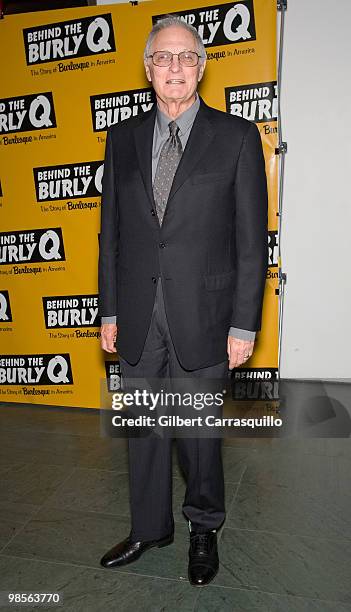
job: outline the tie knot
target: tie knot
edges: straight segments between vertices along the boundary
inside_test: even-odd
[[[170,134],[171,136],[175,136],[177,135],[180,128],[179,127],[175,121],[171,121],[168,125],[169,126]]]

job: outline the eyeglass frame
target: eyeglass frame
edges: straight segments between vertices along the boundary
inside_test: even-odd
[[[180,62],[180,60],[179,56],[183,53],[188,53],[190,52],[196,55],[198,59],[197,63],[192,66],[187,66],[190,67],[194,67],[198,65],[199,65],[199,60],[205,56],[203,56],[198,54],[197,52],[193,51],[187,51],[185,50],[178,53],[173,53],[167,50],[158,50],[160,51],[156,51],[152,54],[146,56],[147,59],[152,57],[152,60],[153,64],[159,67],[167,67],[171,66],[173,59],[174,55],[178,56],[178,61],[180,65],[184,66],[185,65]],[[172,57],[169,64],[164,66],[160,66],[160,65],[154,63],[153,57],[156,53],[160,53],[161,52],[165,52],[169,53],[173,56]]]

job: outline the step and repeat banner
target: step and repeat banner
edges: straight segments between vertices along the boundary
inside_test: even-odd
[[[86,7],[6,16],[0,23],[1,92],[0,99],[0,401],[8,401],[97,408],[101,407],[101,384],[111,391],[120,387],[118,356],[105,353],[100,349],[97,283],[97,272],[101,189],[106,133],[109,126],[150,109],[155,99],[144,74],[143,51],[147,35],[158,16],[171,12],[196,27],[206,45],[207,65],[199,93],[209,105],[257,123],[263,143],[269,192],[269,262],[261,333],[257,334],[255,352],[249,363],[233,372],[237,399],[255,399],[270,402],[276,400],[278,351],[277,177],[278,173],[277,132],[276,0],[246,0],[215,3],[204,0],[176,0]]]

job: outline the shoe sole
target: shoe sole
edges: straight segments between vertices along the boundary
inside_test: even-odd
[[[122,561],[112,566],[106,566],[102,564],[100,565],[106,569],[113,569],[136,562],[142,555],[152,548],[158,547],[159,548],[164,547],[173,543],[174,539],[174,534],[170,535],[172,536],[168,536],[162,539],[156,544],[149,546],[136,557],[132,558],[134,559],[126,560]]]
[[[172,544],[174,540],[174,536],[173,534],[170,536],[168,536],[159,541],[159,542],[157,545],[158,548],[166,546]]]

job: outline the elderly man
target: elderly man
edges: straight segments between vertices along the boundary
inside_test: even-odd
[[[230,370],[247,361],[252,355],[256,331],[261,328],[261,314],[267,266],[267,190],[264,160],[259,132],[255,124],[207,106],[197,92],[197,86],[204,74],[206,55],[202,41],[195,28],[170,15],[156,22],[148,38],[144,58],[146,75],[155,90],[157,103],[150,111],[110,127],[107,133],[103,186],[99,265],[99,284],[102,349],[108,352],[118,351],[123,378],[151,377],[224,379]],[[129,439],[131,530],[128,536],[105,554],[100,563],[105,567],[117,567],[135,561],[149,548],[166,546],[173,541],[174,525],[172,510],[172,438],[156,436],[153,431],[149,436]],[[182,510],[189,523],[189,582],[196,586],[208,584],[218,571],[217,531],[225,520],[224,485],[220,438],[184,438],[177,439],[178,460],[186,478],[186,491]]]

